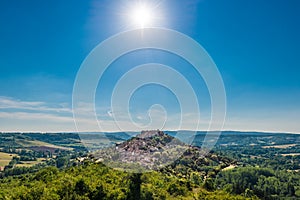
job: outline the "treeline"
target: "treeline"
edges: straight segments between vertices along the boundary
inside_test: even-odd
[[[213,187],[221,188],[230,193],[235,194],[242,194],[247,197],[256,196],[262,199],[293,199],[300,198],[300,174],[296,172],[276,171],[267,168],[249,167],[244,167],[235,169],[221,172],[217,175]]]
[[[38,171],[43,168],[51,166],[55,167],[59,169],[62,169],[74,166],[80,165],[80,162],[76,159],[77,157],[86,156],[86,153],[81,151],[71,151],[73,152],[65,151],[61,151],[57,152],[55,158],[48,158],[39,163],[29,167],[21,167],[16,165],[18,164],[22,164],[22,161],[35,161],[37,157],[32,157],[28,156],[28,152],[30,156],[32,152],[34,154],[38,153],[39,152],[29,151],[23,151],[22,149],[22,152],[27,152],[24,154],[20,153],[19,156],[14,156],[10,162],[9,163],[9,164],[4,167],[4,171],[0,171],[0,178],[2,178],[12,176],[16,176],[28,173],[33,173]]]
[[[133,174],[111,169],[101,164],[85,163],[84,165],[68,168],[61,171],[55,167],[50,167],[42,169],[37,172],[14,177],[8,177],[0,180],[0,199],[78,199],[92,199],[103,200],[118,199],[130,200],[137,199],[143,200],[166,199],[258,199],[255,197],[247,198],[243,196],[235,195],[231,195],[223,190],[209,191],[205,190],[201,185],[191,184],[189,181],[172,176],[168,176],[159,172],[151,172],[143,174]]]
[[[28,168],[15,168],[12,170],[33,170],[29,173],[17,176],[10,176],[0,179],[0,199],[122,199],[126,200],[135,199],[147,200],[156,199],[263,199],[267,200],[288,199],[300,199],[300,177],[299,173],[295,173],[282,171],[276,171],[267,168],[249,167],[243,167],[219,172],[215,177],[203,177],[199,174],[192,172],[186,176],[174,176],[160,172],[151,172],[143,174],[133,174],[111,169],[100,163],[85,162],[82,165],[60,169],[54,166],[41,169],[36,167]]]

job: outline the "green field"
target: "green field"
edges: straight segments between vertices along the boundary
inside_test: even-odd
[[[8,153],[0,152],[0,167],[4,167],[4,166],[8,165],[8,164],[11,160],[13,157],[14,156],[16,156],[16,154],[12,154]]]
[[[41,141],[35,140],[31,140],[17,139],[16,142],[24,147],[31,147],[40,146],[58,149],[67,150],[72,150],[72,148],[64,147],[48,143]]]

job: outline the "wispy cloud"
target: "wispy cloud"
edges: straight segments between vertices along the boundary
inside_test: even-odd
[[[79,115],[76,116],[76,120],[74,120],[71,105],[67,103],[58,104],[36,101],[24,101],[17,99],[2,96],[0,99],[0,131],[19,131],[23,132],[32,131],[36,132],[41,131],[53,131],[57,132],[62,131],[77,131],[75,123],[80,131],[137,131],[147,129],[165,129],[172,130],[196,128],[195,124],[198,123],[196,114],[192,113],[183,113],[169,114],[161,106],[154,106],[146,113],[124,113],[115,108],[113,113],[109,107],[96,108],[98,120],[96,120],[94,110],[91,110],[91,106],[83,104],[78,109]],[[200,128],[207,129],[209,120],[205,119],[200,122]],[[184,119],[184,124],[180,121]]]
[[[0,112],[0,118],[10,119],[17,120],[44,120],[58,122],[62,123],[65,122],[73,122],[73,118],[71,117],[66,117],[52,114],[44,113],[37,113],[19,112]]]
[[[45,102],[35,101],[22,101],[20,100],[7,97],[0,96],[0,109],[6,109],[25,110],[35,111],[44,112],[59,112],[72,113],[72,110],[65,104],[59,104],[51,105]]]
[[[58,131],[74,131],[75,129],[74,122],[72,114],[72,110],[68,103],[54,104],[49,103],[45,102],[35,101],[23,101],[19,99],[9,98],[11,97],[0,96],[0,131]]]
[[[200,113],[200,122],[198,123],[198,115],[195,113],[166,113],[164,109],[153,106],[150,113],[130,113],[129,117],[127,113],[118,112],[118,109],[114,110],[114,114],[109,107],[97,108],[97,112],[98,122],[94,115],[89,115],[92,111],[87,109],[83,106],[81,111],[83,115],[76,119],[77,124],[81,125],[79,131],[139,131],[145,129],[156,129],[164,127],[165,130],[196,130],[198,124],[198,130],[208,130],[211,122],[211,117],[209,113],[203,112]],[[73,132],[77,131],[72,112],[71,104],[67,103],[56,104],[52,103],[35,101],[24,101],[17,99],[2,96],[0,99],[0,132],[12,132],[16,131],[23,132],[58,132],[62,131],[69,132]],[[251,130],[262,131],[285,132],[299,132],[299,124],[297,120],[300,116],[299,108],[292,111],[290,110],[283,112],[272,113],[272,117],[268,111],[263,115],[257,111],[247,112],[243,115],[236,115],[233,113],[229,113],[223,130],[238,130],[247,131]],[[223,122],[212,122],[220,125]]]

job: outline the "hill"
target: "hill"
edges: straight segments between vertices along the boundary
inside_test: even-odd
[[[200,148],[200,147],[188,145],[173,136],[166,134],[163,131],[154,130],[150,131],[143,131],[138,135],[128,140],[111,147],[103,149],[92,154],[96,160],[103,162],[109,166],[116,168],[121,168],[124,170],[134,171],[151,170],[158,170],[166,173],[187,176],[188,172],[194,171],[201,175],[203,180],[207,177],[209,173],[215,175],[223,169],[235,164],[234,161],[224,156],[220,156],[214,153],[208,153]]]

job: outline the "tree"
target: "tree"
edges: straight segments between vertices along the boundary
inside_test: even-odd
[[[204,188],[209,191],[213,191],[215,188],[214,182],[212,178],[206,178],[204,182],[203,187]]]
[[[64,157],[58,157],[56,160],[56,164],[57,168],[61,168],[65,166],[67,166],[68,162],[68,158]]]
[[[130,191],[128,196],[129,196],[128,200],[133,200],[140,199],[141,195],[141,182],[142,184],[141,177],[141,173],[135,173],[131,174],[129,178],[130,182],[129,189]]]
[[[96,188],[96,190],[92,192],[89,196],[90,199],[93,200],[101,200],[106,198],[106,194],[103,189],[103,186],[102,185],[98,185]]]
[[[90,191],[89,187],[82,178],[81,180],[80,178],[80,180],[76,182],[75,187],[75,192],[80,195],[83,195],[89,192]]]

